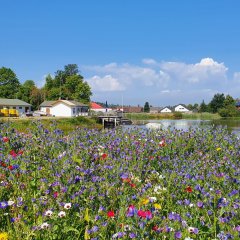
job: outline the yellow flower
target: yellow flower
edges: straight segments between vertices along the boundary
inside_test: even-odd
[[[154,206],[155,209],[161,209],[161,205],[157,203],[155,203]]]
[[[8,240],[8,234],[5,232],[1,233],[0,234],[0,240]]]
[[[222,149],[219,147],[215,150],[220,151]]]
[[[141,204],[145,205],[149,203],[149,199],[143,199],[141,202]]]

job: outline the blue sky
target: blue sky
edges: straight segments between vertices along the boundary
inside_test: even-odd
[[[93,93],[92,100],[113,103],[121,103],[123,97],[124,104],[135,105],[143,105],[147,101],[154,106],[173,105],[179,103],[201,103],[203,99],[207,102],[218,92],[232,95],[235,99],[240,96],[240,19],[239,14],[240,0],[164,0],[40,0],[9,0],[1,2],[0,27],[0,66],[9,67],[15,72],[22,83],[29,79],[34,80],[39,87],[43,85],[45,76],[63,68],[67,64],[74,63],[78,65],[81,73],[91,86]]]

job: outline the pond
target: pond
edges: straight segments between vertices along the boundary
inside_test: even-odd
[[[234,119],[228,120],[230,119],[212,120],[191,120],[187,119],[173,120],[163,119],[165,120],[143,120],[138,122],[138,124],[134,124],[130,126],[124,126],[124,128],[131,128],[136,127],[144,129],[157,129],[159,128],[166,129],[168,128],[173,129],[173,128],[185,130],[189,129],[190,127],[195,128],[204,128],[214,126],[220,126],[227,127],[228,130],[240,136],[240,119]]]

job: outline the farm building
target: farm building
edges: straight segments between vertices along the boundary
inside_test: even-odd
[[[28,103],[18,99],[12,99],[0,98],[0,107],[1,113],[5,116],[13,114],[17,115],[21,115],[26,113],[30,111],[31,109],[31,104]]]
[[[76,101],[70,100],[58,100],[54,101],[45,101],[41,104],[40,105],[40,111],[44,112],[48,115],[56,116],[59,117],[67,117],[80,116],[84,116],[88,115],[88,111],[89,109],[88,105]]]

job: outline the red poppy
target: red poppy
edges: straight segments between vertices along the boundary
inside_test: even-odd
[[[2,167],[6,167],[7,165],[3,162],[1,160],[0,164]]]
[[[8,142],[9,140],[9,138],[7,137],[3,137],[3,142]]]
[[[122,182],[125,182],[130,183],[131,181],[131,179],[127,178],[122,178]]]
[[[9,170],[13,170],[15,168],[11,165],[9,166],[8,167]]]
[[[137,187],[136,186],[136,184],[132,183],[130,183],[130,186],[133,188]]]
[[[107,158],[107,154],[105,153],[102,154],[102,159],[103,159]]]
[[[189,186],[184,190],[187,192],[191,193],[192,192],[192,188]]]
[[[109,218],[113,218],[115,215],[114,211],[109,211],[107,214],[107,215]]]

